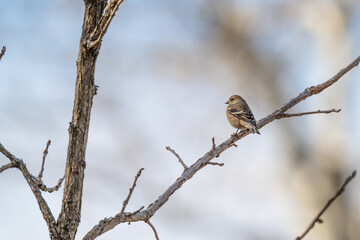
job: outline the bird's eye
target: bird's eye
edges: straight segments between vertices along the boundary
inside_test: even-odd
[[[234,99],[235,98],[230,98],[230,101],[233,101]]]

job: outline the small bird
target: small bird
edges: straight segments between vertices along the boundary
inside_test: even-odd
[[[226,112],[227,118],[229,122],[233,127],[237,129],[236,133],[241,129],[248,129],[253,133],[255,133],[260,134],[260,133],[257,128],[256,121],[251,110],[246,102],[243,98],[238,95],[234,95],[229,98],[229,101],[225,102],[225,104],[228,104]]]

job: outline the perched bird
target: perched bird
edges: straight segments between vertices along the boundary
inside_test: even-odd
[[[236,133],[237,133],[239,129],[248,129],[253,133],[255,133],[260,134],[260,133],[257,128],[256,121],[251,110],[246,102],[243,98],[238,95],[234,95],[229,98],[229,101],[225,102],[225,104],[228,104],[226,111],[227,118],[229,122],[233,127],[237,129]]]

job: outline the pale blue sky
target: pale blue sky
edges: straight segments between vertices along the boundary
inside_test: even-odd
[[[207,36],[204,19],[198,8],[204,1],[127,0],[121,6],[104,39],[96,70],[96,84],[100,86],[94,101],[87,153],[87,161],[82,218],[78,233],[78,240],[101,219],[115,215],[119,210],[138,169],[146,167],[127,210],[132,211],[155,200],[181,173],[182,168],[173,155],[164,149],[168,145],[177,151],[187,164],[191,164],[210,149],[213,135],[219,144],[234,132],[225,118],[225,101],[232,93],[246,94],[257,120],[278,108],[244,87],[234,89],[239,77],[212,58],[212,54],[203,47]],[[358,105],[360,101],[360,69],[356,68],[324,95],[315,96],[297,106],[297,110],[310,111],[320,109],[343,108],[342,114],[307,117],[277,121],[263,128],[261,136],[250,135],[235,148],[227,150],[218,160],[225,162],[225,167],[206,167],[196,174],[152,219],[161,239],[213,240],[221,239],[294,239],[309,222],[314,213],[305,208],[293,191],[299,186],[300,170],[292,169],[289,162],[287,144],[283,142],[282,124],[297,124],[297,129],[309,145],[317,146],[319,141],[329,141],[346,136],[343,168],[351,170],[360,166],[359,162],[360,112]],[[83,1],[17,1],[0,1],[0,45],[7,45],[7,51],[0,63],[0,142],[16,156],[23,159],[33,174],[38,174],[43,150],[48,139],[52,140],[44,177],[46,185],[54,185],[63,174],[68,137],[67,128],[71,118],[76,72],[76,61],[83,14]],[[346,34],[346,44],[337,46],[333,54],[327,52],[324,43],[302,23],[286,22],[278,23],[271,13],[273,4],[282,4],[286,1],[272,1],[267,3],[250,1],[256,6],[263,4],[268,10],[267,17],[259,20],[257,46],[262,53],[273,52],[286,59],[282,85],[290,99],[309,86],[327,80],[359,55],[360,17],[359,3],[354,7]],[[0,216],[0,231],[5,239],[48,239],[47,229],[34,198],[19,171],[9,170],[0,174]],[[154,239],[151,229],[144,223],[123,224],[98,239]],[[58,193],[44,194],[56,218],[61,207],[62,188]],[[355,214],[360,215],[359,197],[356,190],[360,184],[358,178],[348,191]],[[193,62],[185,58],[181,61],[176,58],[189,53]],[[321,140],[316,133],[328,133]],[[8,160],[0,155],[0,165]],[[20,224],[23,230],[15,229]]]

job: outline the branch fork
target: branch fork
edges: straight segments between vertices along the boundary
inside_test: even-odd
[[[184,171],[188,169],[187,165],[186,165],[179,155],[175,152],[176,151],[172,149],[168,146],[165,147],[166,149],[167,150],[174,154],[174,155],[178,160],[180,162],[184,169]]]
[[[63,205],[59,216],[56,222],[43,196],[38,184],[42,177],[44,164],[49,143],[44,152],[42,168],[39,173],[38,180],[28,171],[24,162],[13,155],[0,144],[0,152],[11,161],[0,167],[0,172],[13,168],[18,168],[22,173],[34,195],[49,229],[51,239],[74,239],[79,225],[85,163],[85,158],[91,110],[96,87],[94,83],[95,75],[95,64],[100,48],[102,40],[119,6],[125,0],[95,0],[85,0],[85,13],[77,65],[77,73],[75,97],[72,119],[69,130],[69,141],[65,175],[66,177],[64,190]],[[249,130],[242,130],[216,147],[214,137],[211,150],[188,167],[176,152],[169,147],[165,147],[176,156],[184,169],[182,173],[168,189],[156,200],[145,209],[143,207],[131,213],[125,212],[127,206],[142,170],[140,169],[126,198],[123,203],[120,213],[111,218],[102,220],[88,232],[83,239],[94,239],[123,222],[129,222],[144,221],[152,228],[157,239],[158,235],[154,227],[149,220],[169,199],[183,184],[189,180],[201,169],[207,165],[221,165],[221,163],[209,162],[213,159],[232,146],[236,146],[236,142],[249,134]],[[335,76],[319,85],[308,88],[277,110],[257,122],[258,130],[274,120],[289,117],[321,113],[337,112],[337,110],[318,111],[292,114],[286,113],[289,109],[305,99],[321,92],[336,82],[349,71],[360,63],[360,56],[350,64],[338,72]],[[345,187],[357,173],[353,173],[353,177],[349,178],[328,205],[345,190]],[[0,60],[5,52],[4,46],[0,53]],[[321,213],[314,223],[323,221],[319,218],[327,206]],[[60,179],[57,186],[61,184],[62,179]]]

